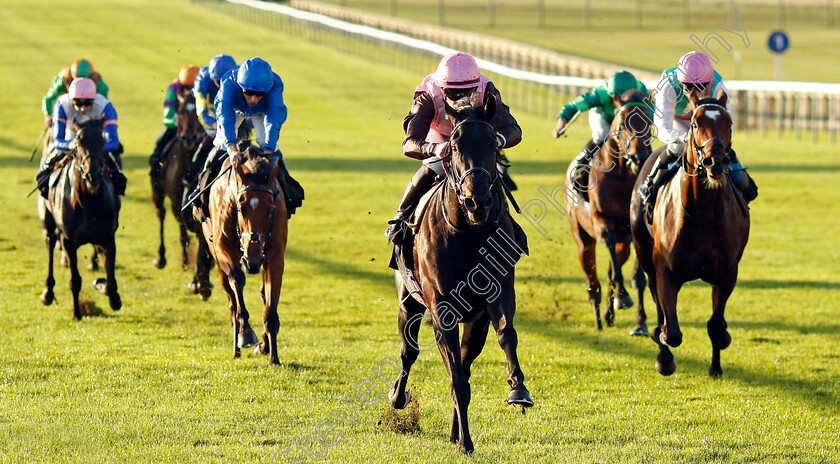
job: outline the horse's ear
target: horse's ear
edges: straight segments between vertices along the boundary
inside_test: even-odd
[[[698,94],[698,92],[688,92],[688,93],[684,95],[689,99],[690,103],[691,103],[690,108],[693,111],[697,106],[701,98]]]
[[[728,96],[725,91],[721,88],[714,97],[716,99],[720,102],[721,106],[722,106],[726,107],[728,99]]]
[[[496,108],[497,104],[495,95],[492,93],[488,93],[485,101],[483,110],[485,114],[485,116],[488,121],[492,120],[496,112]]]

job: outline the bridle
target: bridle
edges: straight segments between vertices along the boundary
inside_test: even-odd
[[[453,152],[458,152],[457,147],[450,142],[447,146],[445,153],[441,158],[441,160],[447,182],[451,186],[455,192],[460,205],[464,205],[464,201],[466,197],[463,193],[463,183],[467,177],[472,174],[483,174],[487,176],[490,181],[490,185],[488,189],[491,192],[500,179],[498,171],[494,168],[492,173],[483,167],[475,167],[468,169],[458,176],[451,162]],[[476,124],[488,127],[495,134],[495,129],[493,125],[485,121],[468,119],[459,122],[453,127],[452,135],[465,124]],[[498,159],[499,152],[498,147],[495,152]],[[449,164],[446,160],[450,160]]]
[[[237,190],[236,198],[244,192],[258,192],[269,193],[274,201],[268,216],[269,226],[267,233],[241,232],[238,219],[236,222],[236,230],[241,252],[245,254],[245,249],[242,244],[242,238],[246,236],[249,245],[254,244],[259,245],[262,252],[264,253],[264,247],[272,233],[274,220],[274,216],[277,205],[276,199],[278,192],[271,188],[260,186],[247,186],[241,187]],[[241,216],[242,212],[238,201],[235,201],[237,213],[237,217]]]
[[[706,154],[712,152],[707,146],[711,141],[711,148],[720,147],[724,148],[724,160],[730,162],[729,153],[731,146],[726,144],[720,137],[714,137],[706,140],[702,143],[698,145],[694,130],[697,129],[696,117],[699,109],[704,108],[715,108],[719,110],[729,118],[730,132],[731,134],[732,121],[728,111],[721,105],[713,103],[708,103],[697,106],[692,113],[690,121],[689,136],[689,141],[692,145],[698,157],[697,161],[693,167],[694,171],[693,175],[686,170],[686,173],[693,176],[701,175],[706,169],[712,165],[712,159]],[[683,161],[684,170],[688,163],[686,154]]]
[[[643,102],[630,102],[621,106],[616,113],[616,117],[621,119],[617,131],[611,131],[611,139],[616,140],[617,144],[621,149],[619,154],[611,153],[612,156],[620,155],[620,158],[623,158],[628,166],[636,166],[637,171],[641,165],[641,161],[635,153],[630,154],[630,146],[634,138],[640,138],[632,128],[628,128],[625,122],[624,114],[630,107],[649,107]],[[634,134],[628,138],[623,134],[625,129],[627,129]],[[648,134],[644,143],[649,146],[648,141],[650,134]],[[609,145],[606,149],[609,150]]]

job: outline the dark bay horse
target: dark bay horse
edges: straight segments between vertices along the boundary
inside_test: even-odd
[[[644,99],[645,95],[639,90],[629,90],[621,96],[621,104],[612,123],[609,136],[591,163],[586,203],[576,195],[565,195],[565,204],[572,232],[578,247],[579,258],[587,280],[587,288],[598,331],[602,328],[600,315],[601,287],[596,270],[595,250],[597,241],[603,243],[609,252],[609,288],[604,320],[609,327],[614,323],[615,310],[632,307],[633,301],[625,288],[621,267],[629,258],[631,245],[630,222],[630,200],[634,184],[641,166],[650,155],[649,143],[651,122]],[[633,278],[638,300],[636,324],[630,334],[636,335],[647,335],[646,318],[643,305],[646,284],[644,274],[636,261]],[[577,163],[573,161],[566,172],[566,178],[569,186]]]
[[[170,200],[172,212],[180,227],[180,240],[182,255],[182,266],[185,270],[189,264],[188,250],[190,241],[186,219],[182,217],[181,209],[184,187],[182,180],[190,165],[192,156],[205,133],[197,115],[194,95],[188,91],[177,94],[179,105],[176,120],[177,135],[165,148],[161,160],[161,168],[156,176],[151,177],[152,200],[159,223],[159,242],[158,255],[154,260],[155,267],[164,268],[166,264],[164,238],[164,221],[166,214],[164,202],[167,196]]]
[[[246,160],[237,169],[231,168],[230,159],[225,159],[222,169],[223,175],[210,189],[209,202],[209,220],[202,223],[203,236],[218,267],[221,283],[229,298],[229,304],[234,330],[234,357],[240,357],[240,349],[256,345],[260,342],[249,324],[249,314],[245,307],[243,293],[246,277],[242,267],[250,274],[262,273],[260,293],[264,304],[263,321],[264,326],[263,343],[260,348],[261,352],[270,355],[269,365],[279,365],[276,340],[279,327],[277,309],[283,277],[288,218],[283,192],[278,181],[279,162],[277,157],[265,158],[259,148],[251,147],[245,152]]]
[[[693,94],[690,98],[693,107],[685,155],[678,160],[680,167],[675,177],[658,191],[651,225],[646,224],[644,206],[634,188],[631,209],[631,224],[636,254],[649,280],[651,293],[657,307],[658,325],[650,335],[660,348],[656,363],[657,370],[663,375],[670,375],[677,367],[669,347],[678,347],[683,340],[677,317],[677,295],[683,283],[699,278],[712,285],[712,315],[707,324],[707,331],[712,344],[713,352],[709,375],[721,376],[720,351],[728,347],[731,341],[724,315],[725,305],[736,284],[739,262],[748,240],[750,221],[743,197],[733,183],[729,174],[732,119],[726,108],[726,96],[698,100]],[[651,168],[652,162],[647,162],[637,181],[637,189]]]
[[[57,181],[49,190],[49,200],[39,196],[38,208],[48,252],[48,275],[45,288],[40,299],[46,306],[54,302],[53,254],[58,239],[68,258],[71,275],[70,285],[73,294],[74,318],[81,319],[79,294],[81,287],[81,277],[78,270],[77,247],[87,243],[93,244],[104,257],[106,277],[104,286],[96,285],[100,290],[108,294],[110,306],[113,310],[119,310],[122,305],[115,277],[115,258],[116,254],[115,233],[118,227],[118,219],[121,202],[106,171],[102,119],[93,119],[77,125],[76,138],[77,146],[67,156],[65,164],[56,170]]]
[[[449,438],[464,453],[471,453],[475,449],[469,432],[467,411],[471,395],[469,381],[472,363],[482,351],[491,322],[508,363],[510,392],[507,403],[532,407],[533,401],[524,383],[524,376],[517,357],[517,334],[513,324],[513,317],[516,309],[513,266],[522,254],[527,253],[514,243],[514,222],[507,210],[496,165],[498,153],[494,128],[491,123],[496,107],[495,99],[490,97],[483,107],[456,110],[446,107],[455,125],[451,138],[449,153],[443,160],[447,180],[430,200],[414,241],[412,272],[417,281],[396,271],[396,287],[400,305],[398,324],[402,339],[401,352],[402,371],[389,395],[391,405],[397,409],[404,409],[410,397],[406,389],[409,372],[420,351],[417,339],[421,319],[429,307],[438,348],[450,378],[450,391],[454,406]],[[459,340],[459,322],[464,326],[463,338]],[[425,296],[412,299],[419,290]]]

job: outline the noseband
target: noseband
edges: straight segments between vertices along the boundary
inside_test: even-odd
[[[456,193],[459,204],[463,205],[466,197],[463,193],[462,185],[468,175],[479,173],[486,175],[490,181],[489,191],[491,191],[499,180],[500,176],[494,167],[493,173],[482,167],[476,167],[468,169],[459,176],[457,174],[451,162],[447,164],[447,159],[451,159],[454,150],[456,151],[451,142],[447,146],[445,153],[441,160],[444,168],[444,172],[448,183]],[[485,121],[473,120],[465,120],[456,124],[452,132],[453,135],[462,126],[466,124],[478,124],[490,128],[493,134],[496,131],[493,125]],[[500,151],[496,148],[496,156]]]
[[[252,244],[258,244],[262,248],[264,243],[266,243],[271,234],[273,227],[273,220],[276,207],[276,200],[271,209],[268,217],[269,223],[269,230],[265,233],[255,233],[251,232],[241,233],[239,226],[239,220],[236,221],[236,229],[239,240],[240,250],[244,255],[245,250],[242,244],[242,238],[247,236],[249,245]],[[275,190],[260,186],[241,187],[237,192],[237,196],[245,192],[253,191],[254,192],[263,192],[271,194],[272,198],[276,199],[277,192]],[[237,214],[241,216],[241,208],[239,207],[237,201]]]
[[[714,137],[706,140],[699,145],[695,136],[695,129],[697,129],[696,119],[698,110],[702,108],[715,108],[719,110],[729,118],[730,134],[732,122],[728,111],[722,105],[711,103],[698,105],[694,110],[690,121],[689,136],[690,142],[698,155],[698,159],[694,166],[695,175],[699,175],[703,173],[707,167],[711,167],[712,159],[706,156],[708,152],[710,156],[711,149],[706,149],[707,145],[711,142],[711,148],[720,147],[724,148],[724,159],[729,161],[729,153],[731,146],[726,144],[720,137]],[[687,155],[686,158],[683,164],[687,164]]]

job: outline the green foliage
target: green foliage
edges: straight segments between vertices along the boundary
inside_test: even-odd
[[[419,400],[419,432],[398,435],[376,426],[389,409],[378,370],[391,382],[397,377],[385,358],[399,358],[393,274],[386,268],[389,252],[381,233],[417,163],[400,156],[401,123],[422,74],[375,63],[229,19],[224,15],[178,0],[74,0],[72,8],[58,8],[51,0],[1,1],[4,98],[0,108],[0,159],[5,177],[0,214],[0,317],[4,320],[0,369],[0,463],[154,463],[264,462],[301,442],[328,462],[610,462],[649,463],[740,462],[837,462],[840,402],[839,260],[835,241],[840,219],[835,213],[840,172],[834,147],[736,133],[736,149],[761,188],[753,207],[751,237],[727,313],[733,344],[722,355],[724,378],[712,381],[706,372],[712,354],[704,326],[711,312],[710,287],[701,283],[687,284],[679,295],[684,344],[675,350],[678,372],[665,379],[653,370],[656,349],[650,340],[628,337],[632,312],[619,312],[615,328],[594,331],[583,278],[565,218],[553,210],[542,224],[550,231],[543,237],[528,226],[532,253],[517,268],[519,355],[536,405],[524,415],[503,403],[507,393],[505,359],[492,335],[473,369],[470,420],[476,452],[472,459],[459,456],[447,439],[452,408],[444,369],[437,352],[422,352],[408,385]],[[279,139],[292,173],[307,188],[307,200],[291,221],[282,297],[279,368],[267,368],[267,358],[248,354],[234,361],[227,300],[218,284],[209,302],[201,302],[184,288],[192,273],[180,269],[176,226],[169,214],[166,229],[169,267],[159,271],[151,264],[157,249],[157,225],[150,199],[147,158],[159,130],[164,89],[184,63],[202,65],[220,51],[242,60],[253,55],[266,58],[285,80],[289,119]],[[107,300],[88,285],[103,273],[83,270],[83,296],[94,315],[73,322],[68,270],[56,268],[58,303],[45,308],[38,300],[46,273],[46,256],[31,188],[36,165],[25,160],[41,128],[40,99],[54,74],[78,57],[88,58],[107,81],[119,115],[128,183],[118,235],[117,276],[124,304],[120,313],[107,309]],[[554,121],[521,116],[526,140],[509,152],[520,204],[539,197],[539,186],[552,190],[589,131],[580,121],[558,142],[549,137]],[[258,283],[250,275],[245,295],[256,328],[260,320]],[[423,327],[420,342],[431,341],[430,328]],[[604,251],[599,248],[599,265],[605,275]],[[654,313],[649,296],[645,301],[653,324]]]

